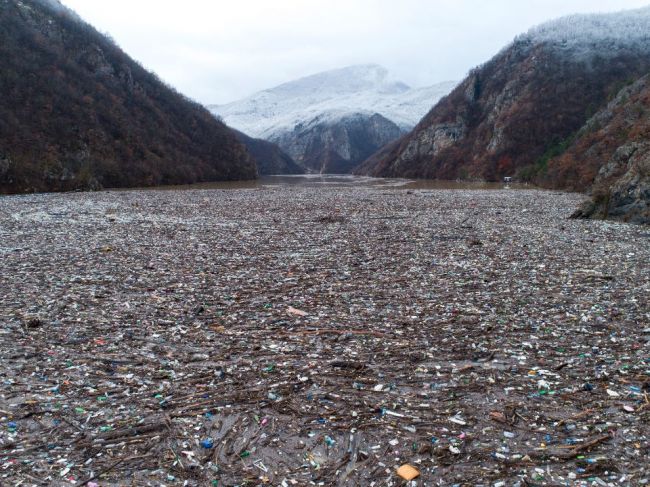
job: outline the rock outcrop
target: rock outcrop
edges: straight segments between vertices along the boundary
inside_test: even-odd
[[[312,172],[335,174],[343,174],[351,172],[360,163],[383,146],[399,137],[403,133],[396,124],[378,114],[369,116],[362,114],[354,114],[335,120],[317,118],[306,124],[301,124],[295,127],[293,131],[282,134],[270,139],[281,147],[298,163]]]
[[[78,16],[55,0],[0,0],[0,155],[0,192],[50,191],[173,184],[220,180],[253,179],[257,174],[254,161],[232,131],[216,119],[204,108],[180,95],[130,58],[110,40],[82,21]]]
[[[633,150],[633,154],[627,161],[627,163],[618,165],[617,169],[623,173],[619,178],[609,178],[604,175],[598,178],[593,193],[593,200],[577,211],[573,216],[579,218],[613,218],[632,223],[645,224],[650,224],[650,144],[646,143],[641,146],[633,147],[633,145],[621,147],[623,151]]]
[[[261,139],[252,138],[241,132],[235,130],[236,135],[245,146],[256,162],[258,169],[259,175],[288,175],[303,174],[307,171],[299,165],[286,153],[278,146],[271,142]]]
[[[548,172],[550,180],[562,180],[576,186],[575,181],[593,181],[592,200],[575,213],[574,217],[614,218],[632,222],[650,224],[650,74],[624,89],[602,110],[589,120],[562,155],[549,161]]]

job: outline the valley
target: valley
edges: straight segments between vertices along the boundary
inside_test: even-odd
[[[617,0],[599,13],[573,13],[568,2],[505,2],[370,2],[293,2],[134,2],[85,0],[0,0],[0,486],[335,487],[625,487],[650,486],[650,8],[632,0]]]
[[[351,173],[361,163],[384,146],[410,131],[435,103],[455,86],[457,82],[443,82],[429,87],[413,88],[396,79],[382,66],[370,64],[352,66],[316,74],[256,93],[247,98],[224,105],[209,105],[210,110],[230,126],[251,136],[261,138],[276,144],[308,172],[331,174]]]

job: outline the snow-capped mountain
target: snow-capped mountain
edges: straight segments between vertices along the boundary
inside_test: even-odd
[[[445,82],[430,87],[413,89],[404,83],[393,79],[385,68],[373,64],[353,66],[317,74],[262,91],[242,100],[225,105],[213,105],[208,108],[230,126],[250,136],[276,142],[299,163],[313,170],[325,171],[332,167],[351,168],[370,154],[416,125],[438,100],[453,89],[455,82]],[[325,161],[333,158],[341,161],[333,166]]]
[[[596,54],[601,57],[610,58],[616,56],[621,49],[634,50],[642,52],[647,52],[650,42],[650,6],[643,8],[605,14],[578,14],[564,17],[544,23],[517,37],[515,42],[528,42],[536,44],[546,43],[562,49],[573,56],[590,57]]]
[[[380,114],[403,129],[411,129],[427,113],[440,98],[452,90],[457,82],[445,82],[430,87],[413,89],[401,82],[392,79],[385,68],[373,64],[353,66],[317,74],[262,91],[242,100],[224,105],[214,105],[207,107],[223,119],[227,124],[251,136],[269,139],[281,132],[294,129],[298,125],[308,123],[317,117],[335,120],[353,114]]]

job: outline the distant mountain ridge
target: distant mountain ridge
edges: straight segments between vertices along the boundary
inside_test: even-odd
[[[309,76],[262,91],[242,100],[224,105],[209,105],[209,109],[220,116],[227,124],[252,136],[270,139],[280,131],[293,130],[297,125],[307,123],[317,117],[333,120],[352,114],[380,114],[403,129],[409,129],[416,125],[438,99],[449,92],[455,86],[455,82],[445,82],[430,87],[413,89],[403,82],[392,80],[387,70],[379,65],[370,64],[350,66]]]
[[[254,161],[234,133],[202,107],[174,91],[130,58],[111,41],[84,22],[73,12],[55,0],[0,0],[0,155],[0,192],[55,191],[109,187],[142,186],[256,178],[257,172]]]
[[[425,88],[413,89],[402,82],[392,79],[385,68],[371,64],[353,66],[316,74],[257,93],[245,99],[225,105],[210,105],[210,110],[224,120],[228,125],[249,135],[276,143],[300,164],[313,171],[349,171],[375,151],[414,126],[439,98],[450,91],[456,83],[446,82]]]
[[[471,71],[468,77],[434,107],[412,132],[374,154],[357,169],[358,173],[376,176],[454,179],[474,179],[499,180],[506,175],[550,186],[583,191],[591,187],[598,170],[584,171],[582,177],[571,176],[581,170],[584,159],[578,158],[564,172],[553,171],[550,162],[566,150],[588,120],[627,84],[650,72],[650,6],[642,9],[611,14],[570,16],[541,25],[522,35],[485,64]]]

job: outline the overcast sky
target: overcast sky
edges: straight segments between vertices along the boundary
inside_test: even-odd
[[[287,81],[318,72],[354,64],[376,63],[387,67],[395,77],[413,86],[424,86],[446,80],[459,80],[473,67],[489,59],[518,34],[541,22],[570,13],[612,11],[646,6],[649,0],[299,0],[61,0],[102,32],[110,34],[125,51],[183,93],[205,104],[229,102]]]

